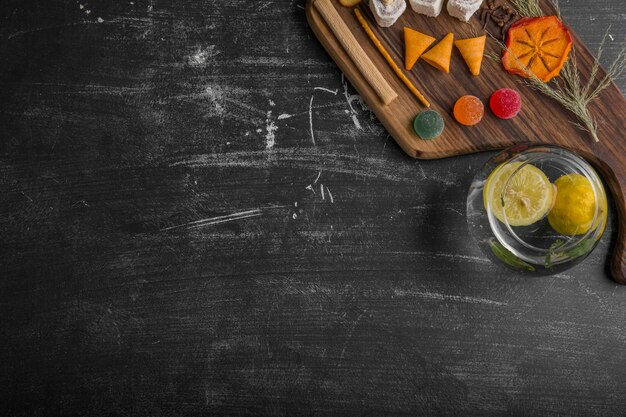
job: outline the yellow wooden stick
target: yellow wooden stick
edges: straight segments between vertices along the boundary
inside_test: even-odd
[[[428,101],[422,94],[411,82],[397,65],[376,36],[365,19],[357,7],[354,10],[357,18],[370,38],[371,40],[392,68],[397,75],[425,107],[430,107],[430,103]]]

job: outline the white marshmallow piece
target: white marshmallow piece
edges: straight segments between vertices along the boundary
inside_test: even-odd
[[[371,10],[379,26],[384,27],[388,27],[394,24],[397,20],[404,12],[406,9],[406,4],[405,0],[393,0],[389,1],[381,0],[370,0],[369,2]]]
[[[447,10],[450,15],[462,21],[467,22],[472,16],[480,7],[483,1],[484,0],[448,0],[447,6]]]
[[[437,17],[440,13],[442,9],[443,5],[443,0],[409,0],[412,9],[417,13],[432,17]]]

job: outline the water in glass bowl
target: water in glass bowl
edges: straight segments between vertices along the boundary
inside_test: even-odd
[[[490,258],[511,268],[531,274],[542,275],[558,273],[581,261],[594,249],[603,233],[607,219],[607,206],[605,190],[597,173],[583,158],[563,148],[552,146],[532,146],[522,145],[505,150],[487,162],[474,178],[467,196],[467,219],[470,232],[481,248]]]

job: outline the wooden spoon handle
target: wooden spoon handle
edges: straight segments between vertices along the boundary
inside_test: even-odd
[[[363,76],[385,105],[390,103],[397,98],[397,94],[385,79],[378,68],[372,62],[344,21],[339,14],[330,0],[315,0],[314,5],[345,50],[357,67]]]
[[[574,149],[587,158],[590,162],[596,166],[608,187],[614,200],[616,213],[618,218],[618,229],[617,238],[613,252],[611,262],[611,275],[616,282],[626,285],[626,150],[618,148],[624,147],[624,144],[617,144],[607,143],[608,139],[603,142],[594,144],[591,149],[593,153],[589,153],[587,149]]]
[[[616,282],[626,285],[626,218],[623,214],[619,220],[619,225],[620,229],[618,233],[618,237],[611,264],[611,269],[612,275]]]

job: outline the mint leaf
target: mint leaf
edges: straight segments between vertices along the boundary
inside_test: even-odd
[[[535,271],[535,267],[523,261],[516,256],[512,253],[496,240],[492,238],[489,242],[490,247],[495,256],[499,258],[502,262],[512,267],[517,269],[521,269],[531,271]]]

